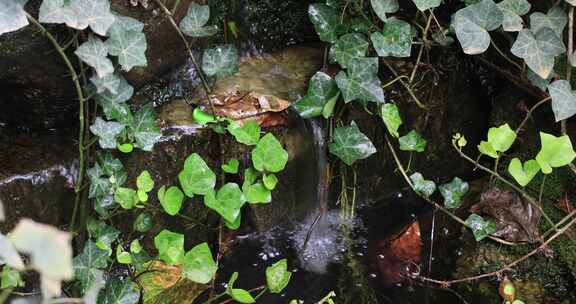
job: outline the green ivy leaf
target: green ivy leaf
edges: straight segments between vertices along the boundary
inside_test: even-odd
[[[142,252],[142,246],[137,238],[130,243],[130,252],[136,254],[140,254],[138,253]]]
[[[136,19],[127,16],[115,15],[115,22],[110,28],[107,34],[109,37],[116,36],[120,36],[127,32],[143,32],[144,27],[144,23],[143,23]]]
[[[495,152],[504,152],[508,150],[512,145],[517,137],[515,131],[510,128],[510,127],[507,123],[497,128],[493,127],[489,129],[488,134],[488,142]]]
[[[116,20],[110,9],[110,4],[108,0],[70,0],[70,8],[75,13],[74,23],[67,23],[68,26],[81,30],[82,30],[90,26],[93,32],[101,36],[105,36],[108,30]]]
[[[209,76],[225,77],[233,75],[238,71],[238,57],[236,49],[233,45],[221,45],[210,49],[205,50],[203,55],[202,62],[202,68],[205,73]]]
[[[138,195],[136,190],[128,188],[122,187],[118,187],[115,192],[114,195],[114,200],[119,204],[120,204],[123,209],[131,209],[135,207],[138,203],[139,201]]]
[[[147,193],[148,192],[143,191],[142,189],[138,189],[137,192],[138,201],[135,206],[135,207],[140,208],[144,207],[143,206],[143,205],[139,203],[142,203],[147,202],[149,197]]]
[[[216,194],[214,190],[210,190],[204,197],[204,204],[209,208],[215,211],[223,217],[227,221],[233,223],[240,214],[241,208],[244,204],[246,200],[239,186],[235,183],[226,183]]]
[[[340,33],[342,30],[339,11],[325,4],[317,3],[309,5],[308,12],[310,19],[314,26],[317,33],[321,41],[332,43],[336,42]]]
[[[9,32],[15,31],[24,27],[28,25],[29,23],[24,10],[24,6],[27,1],[15,1],[0,1],[0,35]]]
[[[239,163],[240,162],[236,159],[231,159],[226,163],[221,165],[221,169],[225,172],[230,174],[234,174],[238,173]]]
[[[468,6],[456,12],[453,17],[453,25],[458,39],[462,46],[464,53],[472,55],[483,53],[487,50],[490,44],[490,36],[488,32],[496,29],[502,24],[503,18],[503,14],[497,5],[491,0],[482,0],[481,2]]]
[[[410,57],[412,44],[412,29],[410,24],[402,20],[391,17],[384,25],[383,32],[375,32],[371,35],[371,39],[378,56],[385,57],[389,56],[398,57]]]
[[[180,265],[184,256],[184,236],[181,234],[172,232],[168,230],[164,229],[154,238],[154,242],[155,246],[158,251],[158,258],[170,265]]]
[[[147,61],[145,53],[147,49],[147,43],[145,34],[138,31],[124,31],[112,35],[106,42],[107,47],[110,54],[118,57],[118,61],[122,66],[123,70],[129,71],[134,67],[142,67],[147,66]]]
[[[138,215],[133,224],[133,228],[134,230],[139,232],[144,233],[151,229],[153,225],[153,217],[148,213],[142,213]]]
[[[407,134],[399,138],[400,150],[404,151],[408,151],[423,152],[425,149],[427,143],[425,139],[417,132],[414,129]]]
[[[418,193],[419,193],[426,197],[430,197],[435,191],[436,189],[436,185],[433,181],[424,179],[421,173],[416,172],[410,176],[410,180],[411,180],[414,186],[414,190]]]
[[[513,32],[517,32],[523,29],[523,21],[521,17],[530,11],[532,5],[526,0],[504,0],[498,4],[498,8],[499,7],[503,14],[503,19],[502,26],[505,31]]]
[[[132,122],[129,126],[129,130],[133,135],[136,142],[136,146],[141,149],[145,151],[152,151],[153,147],[160,139],[162,135],[161,129],[156,125],[154,109],[151,103],[145,105],[135,114]]]
[[[145,192],[149,192],[153,189],[154,185],[154,182],[150,174],[147,170],[145,170],[141,172],[141,173],[137,178],[137,187],[139,190],[143,190]]]
[[[132,257],[129,252],[124,251],[123,247],[119,244],[117,245],[116,254],[116,259],[119,264],[132,264]]]
[[[557,37],[562,37],[562,33],[568,21],[568,18],[564,9],[558,6],[554,6],[548,10],[547,15],[540,12],[535,12],[530,15],[530,20],[531,30],[535,33],[544,28],[549,28],[553,30]]]
[[[340,97],[340,92],[339,89],[336,95],[335,95],[327,101],[322,110],[322,116],[326,119],[330,118],[333,115],[334,111],[339,95]]]
[[[119,144],[117,145],[117,149],[121,152],[127,154],[131,153],[133,151],[134,147],[132,144],[128,143],[124,144]]]
[[[178,176],[183,192],[189,197],[193,197],[194,194],[204,195],[212,191],[216,183],[216,176],[214,173],[205,162],[197,153],[193,153],[186,158],[183,169]]]
[[[96,94],[95,97],[96,102],[102,107],[107,119],[120,121],[127,116],[131,115],[129,107],[125,102],[133,96],[134,90],[132,86],[121,75],[115,74],[111,74],[105,77],[96,79],[96,86],[100,85],[104,88],[108,88],[108,90],[101,93]],[[114,90],[116,92],[112,92],[112,88],[107,84],[98,82],[102,79],[102,81],[107,81],[106,78],[114,78],[118,80],[118,84]]]
[[[91,83],[95,86],[98,94],[108,91],[112,94],[117,94],[117,91],[120,84],[120,78],[121,76],[117,73],[112,73],[102,77],[98,77],[97,73],[90,78]]]
[[[262,180],[265,187],[269,190],[274,190],[278,182],[278,179],[275,174],[264,174]]]
[[[389,133],[393,136],[397,138],[399,137],[398,130],[402,123],[402,120],[397,106],[393,103],[386,103],[379,106],[380,111],[380,115]]]
[[[572,91],[570,83],[566,80],[558,80],[548,85],[548,90],[552,99],[552,109],[557,123],[558,122],[565,119],[570,118],[576,114],[576,97]]]
[[[6,265],[3,268],[2,272],[0,275],[0,289],[23,287],[25,286],[25,284],[19,272]],[[14,302],[16,301],[11,301]]]
[[[499,157],[497,152],[492,146],[489,142],[485,141],[481,141],[479,145],[477,146],[480,153],[486,155],[487,155],[493,158],[497,158]]]
[[[139,286],[128,278],[123,278],[115,277],[110,280],[106,283],[105,288],[99,293],[98,298],[97,304],[137,304],[140,298],[140,290]]]
[[[366,40],[362,34],[356,33],[350,33],[342,36],[336,41],[330,49],[330,57],[340,64],[344,68],[348,68],[350,60],[354,58],[361,58],[365,57],[369,46],[369,44]]]
[[[237,142],[247,145],[256,145],[260,138],[260,133],[261,129],[257,121],[248,121],[242,126],[237,122],[232,121],[227,127],[227,129],[235,138]]]
[[[94,69],[99,77],[101,78],[111,74],[115,71],[111,61],[107,58],[108,50],[106,44],[96,37],[92,35],[90,35],[87,41],[82,44],[78,47],[74,53],[84,62]]]
[[[353,121],[350,126],[344,127],[339,127],[335,129],[332,143],[330,143],[329,148],[330,153],[335,155],[341,159],[345,163],[350,166],[357,160],[366,158],[377,152],[376,149],[368,137],[361,132],[356,124]]]
[[[511,49],[512,54],[520,58],[524,59],[529,68],[542,78],[547,79],[552,71],[554,66],[554,62],[555,56],[562,54],[566,50],[562,41],[557,35],[555,35],[552,29],[548,27],[544,27],[537,31],[533,31],[525,29],[520,32]]]
[[[536,175],[540,170],[540,166],[536,160],[528,160],[523,165],[519,158],[515,158],[511,160],[511,161],[508,167],[508,171],[513,178],[523,187],[527,185]]]
[[[78,18],[75,13],[70,6],[65,0],[44,0],[41,5],[39,9],[39,16],[38,20],[42,23],[55,23],[60,24],[65,23],[71,27],[75,27]]]
[[[231,230],[235,230],[239,228],[241,224],[241,213],[234,222],[229,222],[224,219],[224,222],[227,228]]]
[[[209,21],[210,15],[210,7],[207,5],[200,5],[196,3],[192,2],[189,7],[186,15],[181,21],[179,26],[183,33],[189,36],[194,37],[202,37],[211,36],[217,33],[218,29],[214,26],[204,26]]]
[[[463,181],[458,177],[454,177],[454,179],[449,183],[439,186],[440,193],[444,198],[444,203],[446,208],[451,209],[455,209],[459,207],[463,196],[468,192],[469,188],[468,183]]]
[[[292,273],[287,270],[288,265],[287,265],[287,259],[283,259],[266,268],[266,279],[268,288],[271,293],[280,293],[288,284],[290,280]]]
[[[380,19],[385,22],[387,21],[387,17],[386,14],[390,13],[394,13],[398,11],[399,7],[397,0],[371,0],[370,2],[373,10]]]
[[[553,135],[542,132],[540,132],[541,148],[536,157],[536,160],[540,166],[541,169],[544,174],[550,174],[553,168],[565,166],[571,163],[576,158],[576,154],[573,149],[571,141],[568,135],[557,137]]]
[[[412,0],[416,6],[420,11],[425,11],[425,10],[438,7],[441,3],[441,0]]]
[[[230,296],[236,301],[240,302],[241,303],[247,303],[245,304],[255,303],[255,299],[252,297],[248,291],[241,289],[237,289],[233,288],[233,286],[238,277],[238,272],[234,272],[231,277],[227,285],[226,293]]]
[[[125,126],[120,123],[112,121],[105,121],[100,117],[96,117],[94,124],[90,126],[90,131],[95,135],[99,137],[99,144],[102,149],[112,149],[116,148],[117,144],[116,137],[124,130]]]
[[[347,72],[341,70],[336,77],[336,82],[342,93],[346,103],[355,100],[367,101],[384,102],[384,93],[379,79],[377,75],[378,71],[378,58],[352,58],[349,63],[349,68]]]
[[[310,80],[307,95],[296,102],[293,106],[298,113],[304,118],[313,118],[322,115],[327,103],[333,101],[334,105],[340,93],[334,80],[328,74],[318,71]],[[326,110],[332,112],[329,108]]]
[[[247,201],[251,204],[270,203],[272,199],[271,191],[265,187],[262,183],[256,183],[251,185],[247,185],[243,188],[243,192]]]
[[[96,241],[96,246],[101,249],[105,250],[111,254],[112,251],[111,246],[113,242],[117,240],[118,236],[120,235],[120,231],[113,227],[101,221],[90,218],[87,224],[87,230],[91,238]]]
[[[271,132],[262,137],[251,153],[254,168],[262,172],[270,172],[275,173],[283,170],[288,160],[288,154],[281,144]]]
[[[186,278],[201,284],[206,284],[210,282],[216,273],[218,267],[215,262],[208,244],[204,242],[192,248],[184,257],[182,275]]]
[[[490,220],[485,221],[482,217],[476,214],[471,214],[466,220],[466,224],[472,231],[476,241],[480,241],[483,239],[496,232],[496,223]]]
[[[161,205],[166,213],[172,216],[176,215],[180,211],[182,204],[184,200],[184,195],[182,191],[178,187],[174,186],[171,187],[166,190],[166,186],[162,186],[158,191],[157,195]]]

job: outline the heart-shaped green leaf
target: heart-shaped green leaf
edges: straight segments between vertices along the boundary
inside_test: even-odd
[[[568,135],[557,137],[553,135],[541,132],[540,131],[541,144],[541,148],[536,157],[536,160],[540,166],[541,169],[544,174],[550,174],[553,168],[565,166],[571,163],[576,158],[576,154],[573,149],[571,141]]]
[[[356,124],[353,121],[350,126],[344,127],[339,127],[335,129],[332,143],[330,143],[329,148],[330,153],[335,155],[341,159],[345,163],[350,166],[357,160],[366,158],[377,152],[376,149],[368,137],[361,132]]]
[[[480,216],[476,214],[471,214],[466,220],[466,224],[472,231],[476,241],[480,241],[483,239],[496,232],[496,222],[489,220],[485,220]]]
[[[260,133],[261,129],[258,122],[252,120],[247,122],[242,126],[237,122],[232,122],[228,125],[227,129],[235,138],[237,142],[247,145],[256,145],[260,138]]]
[[[268,288],[271,293],[280,293],[288,284],[290,280],[292,273],[287,270],[288,265],[287,265],[287,259],[283,259],[266,268],[266,279]]]
[[[410,57],[411,53],[412,39],[412,29],[410,24],[402,20],[392,17],[384,25],[383,32],[375,32],[370,36],[378,56],[385,57],[389,56],[398,57]]]
[[[288,152],[283,148],[281,144],[271,132],[262,137],[252,152],[252,160],[254,168],[261,172],[270,172],[275,173],[283,170],[288,160]]]
[[[310,80],[307,95],[296,102],[293,106],[303,118],[313,118],[322,115],[329,101],[335,104],[340,92],[334,80],[330,76],[323,72],[317,72]],[[332,111],[330,108],[325,111]]]
[[[154,238],[154,242],[155,246],[158,251],[158,257],[165,262],[170,265],[180,265],[184,256],[184,236],[181,234],[172,232],[168,230],[164,229]]]
[[[274,190],[278,182],[278,179],[275,174],[264,174],[262,180],[265,187],[270,190]]]
[[[226,293],[230,296],[236,301],[247,304],[254,303],[255,303],[255,299],[252,297],[248,291],[241,289],[237,289],[233,288],[233,286],[238,277],[238,272],[234,272],[229,280],[229,281],[227,285]]]
[[[320,3],[310,4],[308,11],[309,17],[315,28],[319,36],[320,40],[326,42],[335,43],[338,38],[342,30],[342,27],[340,19],[338,10],[325,4]]]
[[[403,136],[399,138],[400,150],[404,151],[408,151],[423,152],[425,149],[427,142],[419,133],[414,130],[413,130],[408,133],[408,134]]]
[[[425,197],[429,197],[434,193],[436,189],[436,185],[433,181],[427,180],[424,179],[421,173],[416,172],[410,176],[410,180],[412,181],[414,188],[415,191],[425,196]]]
[[[161,129],[156,125],[156,119],[154,111],[152,104],[147,104],[142,106],[138,112],[134,115],[134,119],[129,126],[130,131],[133,135],[136,142],[135,146],[145,151],[152,151],[153,147],[160,139],[162,135]]]
[[[138,194],[136,190],[129,188],[122,187],[118,187],[115,192],[114,197],[115,202],[116,202],[121,205],[122,208],[127,209],[132,209],[138,204],[139,200]]]
[[[144,233],[151,229],[153,225],[153,217],[148,213],[140,213],[136,218],[133,224],[133,228],[134,230],[139,232]]]
[[[226,163],[221,165],[221,169],[225,172],[230,174],[234,174],[238,173],[239,163],[240,162],[236,159],[231,159]]]
[[[218,267],[215,262],[208,244],[204,242],[192,248],[184,257],[182,275],[186,278],[201,284],[206,284],[210,282],[216,273]]]
[[[210,16],[210,7],[207,5],[200,5],[196,3],[192,2],[189,7],[186,15],[181,21],[179,26],[183,33],[189,36],[194,37],[202,37],[211,36],[217,33],[218,30],[216,26],[205,26],[209,20]]]
[[[528,160],[523,165],[519,158],[515,158],[511,160],[511,161],[508,167],[508,171],[513,178],[523,187],[527,185],[536,175],[540,170],[540,166],[536,160]]]
[[[566,119],[570,118],[576,114],[576,98],[569,82],[565,80],[557,80],[547,86],[552,100],[552,109],[555,116],[556,122]]]
[[[197,153],[193,153],[186,158],[183,170],[180,172],[178,177],[184,193],[189,197],[193,197],[194,194],[198,194],[203,195],[213,190],[216,183],[216,176],[214,173],[205,162]]]
[[[112,121],[104,121],[102,118],[98,117],[95,120],[94,124],[90,126],[90,131],[95,135],[99,137],[99,144],[102,149],[112,149],[116,148],[117,144],[116,137],[124,130],[125,126],[120,123]]]
[[[241,207],[243,206],[246,201],[244,195],[239,186],[235,183],[227,183],[219,189],[216,194],[214,190],[210,190],[204,197],[204,204],[209,208],[215,211],[223,217],[227,221],[232,223],[236,221],[237,217],[240,216]]]
[[[456,12],[453,16],[453,25],[458,39],[463,49],[464,53],[472,55],[483,53],[487,50],[490,44],[490,36],[488,32],[496,29],[502,24],[503,18],[503,14],[496,4],[491,0],[483,0],[478,3],[466,7]]]
[[[377,75],[378,71],[378,58],[352,58],[349,63],[349,69],[346,71],[340,71],[336,77],[336,82],[342,93],[346,103],[355,100],[380,102],[384,102],[384,94],[380,80]]]
[[[344,68],[348,68],[350,60],[354,58],[360,58],[365,57],[369,44],[366,40],[362,34],[356,33],[350,33],[342,36],[334,43],[330,50],[330,57],[338,63]]]
[[[141,172],[141,173],[137,178],[137,185],[138,189],[142,190],[145,192],[149,192],[153,189],[154,185],[154,182],[150,174],[147,170],[145,170]]]
[[[389,133],[393,136],[397,138],[399,137],[398,130],[402,123],[402,120],[397,106],[393,103],[385,103],[380,106],[380,115]]]
[[[243,192],[245,196],[248,203],[253,204],[270,203],[272,199],[271,191],[267,188],[261,183],[257,183],[250,185],[246,185],[243,188]]]
[[[180,210],[184,199],[184,195],[178,187],[174,186],[171,187],[166,190],[166,186],[162,186],[158,191],[157,195],[160,202],[163,208],[166,213],[173,216],[177,214]]]
[[[468,183],[463,181],[458,177],[454,177],[454,179],[449,183],[439,186],[440,193],[444,198],[444,204],[446,208],[451,209],[455,209],[459,207],[463,196],[468,192],[469,188]]]

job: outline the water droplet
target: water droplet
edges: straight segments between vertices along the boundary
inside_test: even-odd
[[[369,277],[373,279],[377,277],[378,276],[374,273],[370,273],[372,274],[369,274]]]

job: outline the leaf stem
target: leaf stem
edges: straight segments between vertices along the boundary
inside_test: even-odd
[[[406,90],[416,103],[418,107],[425,110],[427,109],[425,105],[421,103],[421,102],[418,98],[414,93],[409,84],[402,80],[400,76],[399,80]],[[395,70],[386,60],[382,60],[389,70],[393,73],[395,77],[399,77],[398,73]]]
[[[424,49],[426,47],[427,41],[427,35],[431,24],[432,18],[432,9],[430,9],[430,14],[427,19],[426,27],[424,29],[422,36],[423,43],[420,48],[418,53],[417,60],[413,69],[410,77],[408,83],[412,84],[419,66]]]
[[[69,71],[76,90],[79,102],[79,131],[78,140],[79,162],[79,168],[78,175],[76,179],[75,188],[76,198],[69,229],[73,232],[75,223],[77,210],[81,200],[81,186],[83,181],[83,177],[85,169],[84,149],[83,149],[85,126],[84,110],[85,106],[85,100],[82,88],[80,84],[78,75],[70,60],[61,46],[51,33],[46,28],[27,12],[25,12],[26,16],[34,25],[40,29],[42,33],[46,36],[58,53]]]

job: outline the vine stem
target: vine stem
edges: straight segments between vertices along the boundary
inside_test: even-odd
[[[427,36],[431,23],[432,19],[433,9],[430,9],[430,14],[428,18],[427,19],[426,25],[424,29],[422,38],[424,43],[421,45],[419,51],[415,65],[408,82],[410,83],[408,84],[412,84],[417,72],[419,64],[420,64],[424,49],[426,47],[427,41]]]
[[[81,186],[83,181],[83,177],[85,169],[84,144],[85,120],[84,114],[85,100],[82,88],[80,84],[78,75],[70,60],[62,47],[50,32],[39,22],[27,12],[25,12],[27,17],[35,26],[39,28],[52,44],[64,62],[69,71],[77,93],[79,102],[79,134],[78,136],[79,168],[75,186],[76,199],[69,228],[71,232],[73,232],[76,218],[76,216],[81,198]]]
[[[399,80],[404,87],[415,102],[419,108],[426,110],[427,109],[425,105],[420,101],[411,88],[409,84],[402,80],[402,77],[399,77],[398,73],[395,70],[386,60],[383,60],[384,63],[388,68],[394,75],[395,77],[399,78]]]
[[[542,99],[532,107],[526,115],[522,122],[519,125],[515,131],[516,134],[520,134],[519,133],[532,115],[535,110],[540,106],[546,102],[550,101],[551,99],[551,97],[549,96]]]
[[[574,23],[574,6],[569,5],[569,14],[568,41],[567,63],[566,64],[566,77],[568,82],[572,81],[571,80],[572,69],[571,62],[571,57],[573,53],[573,45]],[[563,135],[567,135],[567,119],[561,120],[561,131]],[[571,163],[568,165],[572,172],[576,174],[576,166]]]
[[[412,182],[408,176],[405,170],[398,157],[398,156],[389,139],[386,135],[386,140],[388,147],[391,152],[394,159],[397,167],[406,182],[415,193],[427,202],[453,219],[464,226],[469,228],[468,224],[462,219],[434,201],[423,195],[416,191],[414,186]],[[506,245],[518,245],[515,243],[513,243],[494,236],[487,236],[491,239],[499,243]]]
[[[206,98],[210,106],[212,113],[212,115],[216,116],[215,109],[209,95],[211,91],[208,83],[205,76],[200,68],[200,67],[196,60],[189,43],[177,24],[171,11],[159,0],[154,0],[157,4],[162,10],[167,17],[167,18],[180,37],[184,44],[188,53],[190,59],[201,80],[204,89],[206,94]]]
[[[570,222],[560,229],[551,237],[536,248],[527,254],[510,263],[495,271],[489,273],[485,273],[480,275],[457,279],[451,280],[438,280],[420,276],[417,278],[422,281],[427,282],[438,284],[446,287],[456,283],[468,282],[499,275],[508,270],[521,263],[532,256],[539,252],[554,240],[567,231],[570,227],[576,223],[576,217],[570,221]]]

